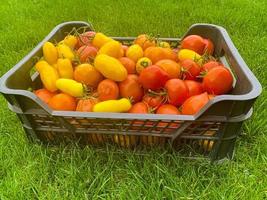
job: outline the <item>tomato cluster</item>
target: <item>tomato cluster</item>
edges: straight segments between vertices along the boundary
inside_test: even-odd
[[[35,94],[46,103],[54,110],[61,110],[89,112],[117,112],[194,115],[214,96],[228,93],[232,89],[233,81],[233,77],[229,69],[224,66],[212,56],[214,51],[214,45],[211,40],[197,35],[189,35],[182,40],[179,46],[172,47],[170,43],[159,40],[146,34],[141,34],[135,39],[131,45],[127,45],[113,39],[99,32],[88,31],[81,34],[71,35],[67,36],[56,45],[46,41],[43,47],[43,59],[37,62],[35,66],[40,75],[44,88],[35,91]]]

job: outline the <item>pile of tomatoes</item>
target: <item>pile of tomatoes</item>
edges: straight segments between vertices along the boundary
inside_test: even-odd
[[[141,34],[129,45],[124,44],[109,37],[99,32],[88,31],[81,34],[70,34],[61,41],[56,44],[47,41],[43,46],[43,58],[38,61],[35,65],[36,70],[38,71],[44,87],[33,92],[53,110],[92,112],[108,112],[174,114],[193,115],[197,113],[214,96],[228,93],[232,89],[233,81],[233,77],[229,69],[224,66],[213,57],[214,45],[211,40],[197,35],[190,35],[186,37],[181,41],[179,46],[173,47],[168,42],[159,40],[146,34]]]

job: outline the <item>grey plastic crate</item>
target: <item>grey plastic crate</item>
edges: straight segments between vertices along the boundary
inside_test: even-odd
[[[188,35],[195,34],[211,39],[215,45],[215,53],[225,65],[229,66],[234,74],[236,79],[235,86],[230,94],[217,96],[213,99],[194,116],[184,115],[128,114],[130,113],[97,113],[83,112],[53,111],[33,93],[26,90],[30,87],[36,89],[40,88],[41,84],[38,72],[31,75],[31,71],[36,61],[35,56],[42,57],[42,45],[47,41],[61,41],[74,27],[77,28],[87,26],[86,30],[90,30],[89,24],[85,22],[73,21],[60,24],[57,26],[25,57],[17,64],[5,74],[1,78],[0,92],[4,95],[8,102],[10,110],[16,113],[22,124],[29,140],[38,140],[48,144],[58,144],[64,142],[71,142],[76,141],[82,144],[102,145],[109,143],[124,147],[148,146],[163,145],[169,143],[176,149],[190,156],[198,154],[207,155],[213,160],[221,159],[226,157],[231,158],[233,154],[235,141],[241,129],[242,123],[251,116],[253,103],[260,94],[262,89],[259,82],[250,70],[236,49],[225,29],[219,26],[208,24],[196,24],[190,27],[184,37]],[[134,37],[113,37],[123,43],[131,43]],[[175,45],[179,44],[180,39],[174,38],[161,38],[161,40],[170,42]]]

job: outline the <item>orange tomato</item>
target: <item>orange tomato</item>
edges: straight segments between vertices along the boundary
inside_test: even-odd
[[[139,103],[135,103],[128,112],[131,113],[142,113],[146,114],[149,113],[149,109],[147,104],[143,102],[137,102]]]
[[[77,55],[82,63],[87,62],[89,62],[95,58],[97,54],[97,50],[94,46],[90,46],[84,45],[85,46],[81,46],[77,51]]]
[[[64,93],[54,95],[49,101],[48,104],[49,105],[51,109],[55,110],[66,111],[75,111],[76,107],[76,99],[73,97],[69,95]]]
[[[149,36],[145,34],[143,34],[139,35],[134,41],[134,44],[138,44],[141,48],[142,47],[143,50],[147,49],[149,47],[156,46],[156,42],[154,38]]]
[[[97,88],[97,92],[99,96],[100,97],[98,97],[100,101],[113,100],[114,100],[118,99],[119,95],[119,88],[116,82],[112,80],[108,79],[104,79],[106,80],[101,81],[98,86]]]
[[[89,98],[87,99],[80,99],[77,104],[76,111],[87,112],[92,112],[93,106],[99,101],[96,99]]]
[[[126,69],[129,75],[130,74],[134,74],[136,73],[135,66],[135,62],[129,58],[127,57],[121,57],[119,60]]]
[[[57,94],[55,92],[51,92],[44,88],[40,89],[39,89],[35,91],[34,90],[35,95],[40,98],[40,99],[46,103],[48,103],[51,98],[55,95]]]
[[[103,80],[103,77],[101,73],[96,70],[93,66],[87,63],[85,63],[77,66],[74,71],[74,79],[77,81],[93,87],[96,87],[101,80]]]
[[[159,61],[155,64],[158,66],[168,73],[171,79],[172,78],[178,78],[180,77],[180,73],[181,69],[180,65],[174,61],[169,59],[164,59]]]
[[[177,56],[172,50],[168,48],[156,47],[150,47],[146,49],[144,53],[144,56],[149,58],[152,62],[154,64],[159,61],[163,59],[168,59],[176,61],[177,60]]]

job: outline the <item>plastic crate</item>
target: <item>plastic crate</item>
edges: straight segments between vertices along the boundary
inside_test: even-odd
[[[241,129],[242,123],[252,115],[252,106],[255,100],[260,94],[262,89],[259,82],[247,66],[232,42],[225,29],[219,26],[208,24],[196,24],[190,27],[188,31],[184,36],[195,34],[211,39],[215,45],[215,55],[220,58],[221,62],[226,66],[230,67],[235,77],[235,85],[230,94],[217,96],[213,99],[197,114],[193,116],[185,115],[166,115],[144,114],[114,113],[97,113],[83,112],[53,111],[33,93],[26,90],[30,87],[36,89],[42,87],[38,72],[32,74],[32,69],[36,61],[35,56],[42,57],[42,45],[47,41],[61,41],[74,27],[77,28],[87,26],[85,30],[90,30],[89,24],[85,22],[74,21],[60,24],[53,29],[44,40],[37,45],[33,50],[1,78],[0,90],[9,103],[9,108],[16,113],[21,122],[29,140],[38,140],[50,144],[58,144],[64,142],[78,142],[81,144],[103,145],[109,143],[124,147],[149,146],[155,146],[171,144],[173,148],[180,150],[189,156],[202,155],[208,155],[213,161],[227,157],[232,158],[235,141]],[[134,37],[113,37],[123,43],[131,43]],[[164,41],[168,41],[173,45],[178,45],[180,40],[176,38],[160,38]]]

